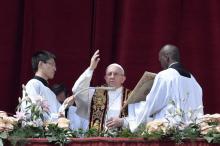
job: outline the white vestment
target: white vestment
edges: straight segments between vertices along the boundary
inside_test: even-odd
[[[156,75],[152,88],[150,92],[146,97],[146,102],[142,104],[138,107],[141,111],[135,119],[127,119],[131,131],[135,131],[141,123],[146,123],[152,120],[159,119],[169,119],[173,117],[170,117],[170,113],[174,112],[174,110],[181,109],[185,113],[183,116],[183,122],[187,123],[191,120],[191,116],[198,117],[203,115],[202,89],[193,76],[191,74],[191,78],[185,77],[180,75],[174,68],[169,68],[163,71],[162,71]],[[194,113],[194,115],[190,114],[189,115],[190,111]],[[172,102],[176,104],[168,104],[172,101]],[[171,119],[175,121],[177,119]]]
[[[26,90],[29,97],[33,100],[35,100],[35,97],[40,96],[41,96],[46,100],[48,101],[49,109],[50,112],[49,115],[45,114],[44,115],[45,120],[53,120],[51,121],[57,120],[58,116],[58,109],[59,109],[61,105],[59,101],[57,100],[56,96],[52,90],[46,86],[40,81],[36,79],[32,79],[27,83],[26,88]],[[70,121],[70,128],[73,130],[77,130],[75,129],[81,128],[84,130],[88,129],[87,128],[88,122],[87,120],[80,117],[75,113],[76,111],[76,107],[72,106],[70,106],[67,115],[67,117]],[[23,104],[23,106],[27,106],[28,105]],[[26,107],[22,107],[24,108]]]
[[[40,96],[41,96],[46,100],[48,101],[49,109],[49,115],[44,114],[44,118],[47,119],[53,119],[53,118],[57,119],[56,115],[57,115],[60,104],[57,99],[55,94],[46,86],[40,81],[36,79],[30,79],[26,85],[26,91],[29,97],[34,101],[36,100],[35,97]],[[22,105],[25,106],[27,105]]]
[[[95,91],[95,89],[87,89],[89,90],[85,90],[77,95],[76,97],[76,101],[77,109],[76,113],[80,116],[88,120],[89,121],[90,110],[92,98]],[[105,119],[106,120],[107,120],[112,117],[119,117],[120,112],[122,103],[121,104],[122,98],[123,87],[121,87],[115,90],[108,91],[108,96],[109,98],[107,112]],[[73,93],[74,94],[83,89],[89,88],[90,86],[90,82],[92,78],[93,72],[89,67],[79,78],[75,83],[72,89]],[[129,104],[128,107],[128,117],[129,119],[133,119],[136,115],[138,111],[135,110],[135,106],[138,106],[138,103],[134,104]],[[88,124],[90,123],[88,122],[87,122]]]
[[[70,106],[68,110],[67,117],[70,121],[70,129],[74,130],[78,130],[80,128],[84,130],[84,131],[87,130],[88,126],[88,120],[83,118],[82,118],[76,114],[76,109],[78,109],[74,106]]]

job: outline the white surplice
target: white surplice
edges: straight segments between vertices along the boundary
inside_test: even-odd
[[[105,119],[107,120],[112,117],[119,117],[120,112],[122,103],[122,97],[123,87],[121,87],[114,90],[112,90],[108,91],[108,98],[109,96],[108,102],[109,104],[107,109],[107,113]],[[87,89],[89,90],[85,90],[77,95],[75,103],[76,101],[77,108],[76,113],[80,116],[88,120],[89,119],[91,103],[93,95],[95,91],[95,89]],[[84,71],[84,72],[78,79],[75,83],[72,89],[73,93],[74,94],[83,89],[86,89],[90,87],[90,82],[92,78],[93,72],[94,71],[89,68]],[[138,103],[134,104],[129,104],[128,107],[128,118],[131,119],[129,118],[133,119],[136,115],[138,111],[138,110],[134,107],[138,105]]]
[[[48,101],[49,107],[50,112],[49,115],[45,114],[44,115],[45,120],[53,120],[51,121],[57,120],[58,116],[58,112],[59,108],[61,105],[57,99],[56,96],[52,90],[46,86],[40,81],[36,79],[31,79],[26,85],[26,89],[27,93],[32,100],[36,100],[35,97],[40,96],[41,96],[46,100]],[[87,128],[88,122],[89,121],[80,117],[75,113],[76,111],[76,107],[72,106],[70,106],[67,115],[67,117],[70,121],[70,129],[75,130],[79,129],[77,128],[83,128],[81,129],[86,130]],[[23,106],[27,106],[26,104],[23,104]],[[22,107],[24,108],[26,107]]]
[[[202,95],[202,89],[193,76],[191,74],[191,78],[188,78],[180,75],[176,70],[172,68],[169,68],[165,70],[158,73],[155,78],[152,88],[150,92],[146,97],[146,102],[142,104],[139,105],[138,109],[141,110],[135,119],[125,119],[128,121],[131,131],[135,131],[140,124],[142,123],[146,123],[152,120],[158,119],[171,118],[169,113],[176,109],[180,109],[184,111],[184,113],[189,113],[190,111],[194,111],[194,117],[198,117],[202,115],[203,115],[203,108]],[[189,114],[184,114],[183,118],[185,123],[189,122],[192,117],[191,118]],[[175,107],[171,104],[168,103],[172,100],[175,104]],[[176,119],[172,119],[170,120],[174,120]]]
[[[60,104],[57,99],[55,94],[51,91],[51,89],[46,86],[40,81],[36,79],[30,79],[26,85],[26,91],[29,97],[34,101],[35,101],[37,96],[41,96],[46,100],[47,100],[49,107],[49,115],[45,114],[44,113],[44,118],[47,119],[59,118],[55,116],[57,115]],[[23,106],[26,106],[24,103]]]

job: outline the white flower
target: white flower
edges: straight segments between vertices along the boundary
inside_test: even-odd
[[[41,107],[44,112],[49,113],[49,105],[47,100],[43,100],[40,104]]]
[[[13,116],[15,117],[19,120],[25,120],[26,118],[25,112],[20,111],[22,112],[17,111],[16,113],[17,114]]]
[[[182,114],[181,110],[179,109],[181,108],[176,108],[176,115],[181,116]]]

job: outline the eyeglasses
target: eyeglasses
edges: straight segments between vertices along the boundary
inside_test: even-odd
[[[111,75],[116,76],[125,76],[123,74],[116,72],[110,72],[105,75],[107,76],[113,76]]]
[[[56,68],[56,66],[55,62],[48,62],[50,61],[44,63],[48,64],[52,66],[55,66]]]

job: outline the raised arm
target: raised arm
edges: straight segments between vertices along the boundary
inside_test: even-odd
[[[72,89],[72,91],[74,95],[81,90],[89,87],[90,85],[91,80],[92,78],[93,72],[96,68],[98,64],[99,60],[100,62],[99,54],[99,50],[97,50],[92,57],[90,63],[90,65],[84,72],[77,80],[74,85]],[[80,93],[77,95],[76,96],[88,95],[88,90],[86,90],[81,93]]]
[[[97,50],[92,57],[90,63],[90,65],[84,72],[77,80],[74,85],[72,89],[73,95],[76,97],[75,100],[77,107],[77,114],[84,118],[88,118],[88,113],[92,96],[91,90],[89,90],[90,84],[92,77],[94,69],[97,67],[99,60],[100,62],[99,54],[99,50]]]

